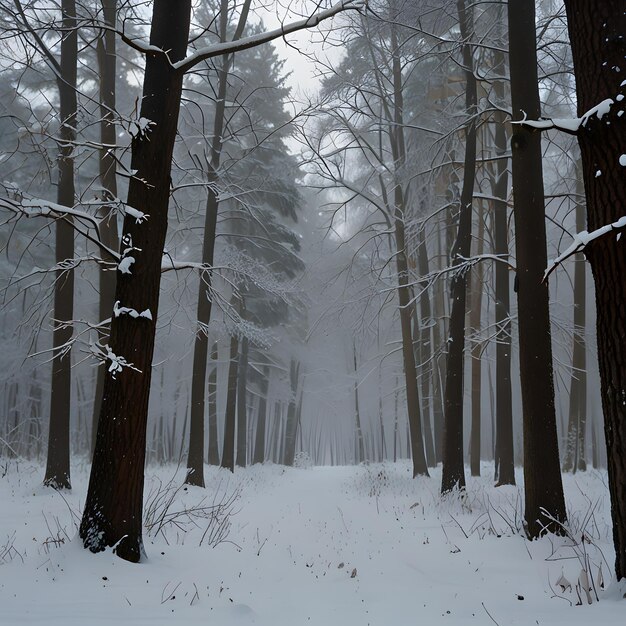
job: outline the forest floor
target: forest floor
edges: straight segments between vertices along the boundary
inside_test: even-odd
[[[229,472],[206,467],[207,490],[181,487],[183,471],[173,466],[150,467],[145,475],[151,532],[145,536],[147,560],[138,565],[123,562],[110,552],[94,555],[82,549],[75,536],[89,471],[86,463],[73,466],[73,491],[58,493],[41,486],[43,467],[22,461],[0,466],[0,625],[32,624],[59,626],[107,624],[153,626],[168,624],[299,626],[309,624],[324,626],[485,625],[531,625],[624,624],[623,589],[612,583],[613,554],[606,473],[593,471],[564,476],[570,537],[549,536],[530,543],[524,538],[521,525],[522,492],[519,487],[493,487],[493,465],[483,465],[483,478],[469,478],[466,496],[439,497],[440,469],[429,478],[411,479],[409,463],[287,469],[273,464]]]

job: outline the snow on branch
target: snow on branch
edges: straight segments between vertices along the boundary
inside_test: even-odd
[[[561,118],[534,120],[527,120],[527,114],[523,111],[523,119],[510,122],[513,124],[525,126],[531,128],[542,130],[556,129],[569,134],[576,135],[581,128],[585,128],[590,119],[595,116],[600,120],[608,113],[613,105],[624,100],[624,95],[620,94],[613,98],[608,98],[604,100],[590,109],[580,117],[574,118]],[[622,87],[626,84],[625,80],[620,87]]]
[[[136,367],[131,363],[128,362],[124,357],[117,355],[113,352],[108,344],[101,346],[95,342],[90,345],[90,350],[93,356],[103,363],[111,362],[109,363],[108,370],[114,380],[117,374],[123,371],[124,367],[141,373],[141,370]]]
[[[550,260],[549,264],[544,273],[543,281],[546,281],[552,272],[568,258],[582,251],[592,242],[614,231],[619,231],[616,238],[619,240],[621,236],[621,232],[626,226],[626,215],[615,222],[601,227],[591,232],[586,231],[582,231],[574,235],[572,244],[561,254],[557,258]]]
[[[292,33],[313,27],[326,20],[344,11],[351,10],[360,11],[366,7],[366,0],[341,0],[329,8],[313,14],[306,18],[285,24],[276,29],[234,41],[219,43],[201,48],[182,60],[172,64],[175,69],[185,73],[204,60],[218,56],[237,52],[252,48]]]

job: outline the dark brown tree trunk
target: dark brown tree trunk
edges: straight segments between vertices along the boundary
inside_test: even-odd
[[[238,374],[237,409],[237,438],[236,465],[244,468],[247,464],[247,436],[248,432],[247,419],[247,379],[248,357],[248,349],[249,343],[247,337],[242,337],[240,344],[241,347],[240,352]]]
[[[400,178],[404,173],[406,155],[403,126],[403,81],[396,29],[392,23],[391,30],[393,82],[393,129],[390,134],[393,158],[396,164],[394,187],[394,216],[393,223],[396,248],[395,253],[398,285],[399,313],[401,325],[403,362],[404,368],[411,453],[413,464],[413,477],[420,475],[428,476],[422,431],[420,405],[412,330],[412,322],[414,305],[411,301],[405,231],[406,208],[403,190]]]
[[[208,348],[208,325],[210,321],[212,306],[211,284],[212,280],[211,271],[207,269],[200,272],[196,313],[197,325],[194,347],[190,417],[189,450],[187,460],[187,483],[204,487],[204,450],[205,388]],[[222,56],[222,64],[218,73],[218,90],[213,125],[213,131],[207,177],[207,196],[202,253],[202,263],[209,268],[213,265],[219,204],[218,195],[218,170],[220,165],[226,116],[225,116],[229,69],[233,55]],[[225,42],[227,37],[228,15],[228,0],[221,0],[220,17],[220,41]]]
[[[261,377],[260,392],[258,408],[258,416],[256,426],[256,436],[255,441],[253,463],[263,463],[265,459],[266,420],[267,408],[267,397],[269,385],[269,367],[263,366],[261,373]]]
[[[102,189],[102,202],[113,202],[117,200],[117,181],[116,177],[117,161],[114,148],[117,142],[115,118],[116,110],[116,40],[117,0],[102,0],[102,20],[111,28],[103,30],[97,41],[97,56],[99,69],[100,91],[100,134],[102,146],[99,151],[99,176]],[[105,266],[99,266],[99,321],[101,322],[110,317],[115,300],[116,272]],[[99,228],[102,241],[109,249],[117,251],[119,247],[116,206],[104,204],[100,211],[101,220]],[[98,421],[104,385],[105,369],[101,367],[97,369],[92,421],[91,454],[92,458],[95,445]],[[101,346],[106,345],[108,338],[108,333],[102,329],[97,336]],[[103,257],[104,262],[112,259]]]
[[[70,270],[57,270],[54,290],[53,353],[47,465],[44,480],[45,485],[58,489],[70,489],[70,423],[71,401],[71,350],[69,345],[73,332],[72,326],[74,295],[74,271]],[[60,76],[57,82],[60,96],[59,162],[58,169],[57,203],[72,209],[75,203],[73,144],[76,138],[77,106],[76,84],[77,70],[77,34],[76,8],[74,0],[63,0],[61,4],[63,37],[61,41]],[[55,239],[55,258],[57,266],[74,258],[74,233],[71,223],[57,219]]]
[[[506,264],[509,259],[508,215],[507,204],[509,175],[508,170],[506,116],[505,112],[497,112],[495,116],[496,123],[495,136],[495,148],[498,159],[495,166],[495,179],[492,183],[494,218],[494,235],[495,253],[502,260],[495,265],[495,286],[496,296],[495,309],[496,335],[496,429],[495,460],[497,485],[515,485],[512,399],[511,376],[511,351],[510,286],[509,269]],[[505,55],[497,50],[494,65],[497,76],[504,76],[506,71]],[[498,80],[495,85],[495,92],[499,106],[505,106],[505,92],[504,81]],[[498,17],[499,23],[502,18]]]
[[[591,231],[616,221],[623,216],[626,199],[626,120],[622,114],[626,87],[624,80],[624,59],[626,55],[626,13],[621,0],[601,0],[591,3],[580,0],[565,0],[577,87],[578,112],[580,116],[604,100],[611,99],[614,103],[603,117],[591,116],[578,133],[582,159],[586,196],[588,229]],[[593,242],[585,251],[592,268],[596,292],[598,349],[613,524],[613,535],[616,553],[616,576],[618,580],[626,577],[626,304],[626,250],[623,242],[611,234]]]
[[[167,228],[171,163],[176,134],[182,87],[183,74],[172,67],[171,63],[182,59],[186,52],[191,8],[191,0],[154,0],[150,45],[168,51],[167,55],[155,52],[147,54],[140,117],[153,122],[147,133],[139,133],[133,138],[131,168],[137,172],[129,182],[128,205],[150,217],[145,221],[126,214],[121,248],[135,261],[130,265],[130,273],[118,273],[115,298],[119,305],[143,314],[136,317],[121,313],[112,317],[109,349],[107,353],[105,383],[91,474],[80,531],[85,547],[98,552],[109,546],[115,546],[118,556],[137,563],[144,554],[142,536],[142,505],[147,415],[163,249]]]
[[[210,465],[220,465],[218,439],[217,416],[217,374],[218,346],[217,342],[214,342],[211,357],[213,366],[209,374],[207,395],[208,399],[208,434],[209,438],[208,449],[208,461]]]
[[[560,532],[560,525],[549,521],[565,522],[566,516],[560,469],[554,401],[551,336],[547,284],[541,280],[547,264],[541,145],[541,134],[531,132],[523,126],[515,125],[512,138],[512,160],[517,269],[520,365],[524,431],[524,467],[526,532],[530,538],[536,538],[547,530]],[[525,113],[531,119],[539,119],[540,105],[538,88],[534,0],[516,0],[508,4],[510,67],[513,118],[518,121]]]
[[[230,357],[228,375],[228,381],[227,398],[225,411],[224,434],[221,467],[229,469],[234,473],[235,461],[234,455],[235,449],[236,414],[237,393],[239,350],[239,341],[237,336],[233,333],[230,343]]]
[[[467,270],[461,269],[456,272],[451,281],[451,292],[452,308],[450,317],[445,389],[443,447],[442,494],[465,486],[463,447],[463,409],[465,322],[467,286]],[[466,81],[466,112],[469,118],[466,128],[466,133],[463,183],[460,200],[457,237],[451,252],[451,263],[456,265],[469,258],[471,250],[471,232],[472,208],[476,163],[476,121],[477,87],[474,72],[473,54],[469,39],[473,34],[473,24],[472,9],[467,7],[464,0],[457,0],[457,8],[463,43],[462,47]]]
[[[482,345],[477,339],[480,333],[482,305],[483,275],[483,264],[479,262],[472,277],[470,319],[470,326],[472,333],[476,335],[470,352],[471,368],[471,425],[470,448],[470,470],[472,476],[480,476],[481,446],[481,405],[482,383]],[[484,227],[484,210],[479,211],[479,224],[476,251],[477,256],[483,255]]]

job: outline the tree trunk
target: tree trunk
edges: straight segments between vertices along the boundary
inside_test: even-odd
[[[495,144],[497,157],[495,179],[492,183],[492,192],[495,198],[493,205],[494,211],[495,253],[502,261],[495,264],[496,299],[495,306],[496,338],[496,429],[495,460],[497,485],[515,485],[512,401],[511,374],[511,347],[510,288],[509,269],[505,263],[509,261],[508,220],[507,200],[508,190],[508,158],[504,155],[508,152],[505,122],[505,114],[497,112],[496,117]],[[496,93],[500,102],[504,102],[504,87],[502,81],[496,81]],[[504,55],[498,53],[501,59],[497,64],[498,71],[504,73],[505,69]]]
[[[212,280],[211,271],[207,269],[200,272],[196,312],[197,327],[194,345],[191,404],[190,409],[190,435],[186,483],[204,487],[204,422],[205,388],[208,348],[208,325],[210,321],[212,306],[211,286]],[[222,64],[218,73],[218,90],[214,118],[210,158],[208,163],[207,184],[207,197],[203,235],[202,262],[207,267],[213,267],[219,202],[218,197],[218,170],[221,158],[225,121],[225,113],[229,68],[232,55],[222,56]],[[228,19],[228,1],[221,0],[220,19],[220,42],[226,42]]]
[[[560,532],[560,524],[551,522],[547,514],[559,522],[565,522],[566,517],[559,460],[554,398],[551,338],[547,284],[541,280],[547,263],[541,144],[540,134],[531,132],[523,126],[515,125],[512,138],[512,156],[516,244],[521,387],[524,429],[524,467],[526,532],[530,538],[536,538],[547,530]],[[508,5],[511,86],[513,118],[519,119],[526,114],[532,119],[539,119],[540,105],[538,88],[534,0],[516,0]]]
[[[97,42],[97,52],[100,86],[100,134],[102,146],[99,151],[99,174],[103,202],[115,202],[118,195],[116,173],[117,161],[114,149],[117,142],[115,118],[116,96],[116,40],[117,0],[102,0],[102,12],[103,20],[110,28],[103,31]],[[110,317],[115,300],[116,271],[101,265],[99,271],[99,319],[100,323]],[[101,219],[99,228],[102,241],[107,247],[114,251],[119,249],[119,243],[116,206],[104,204],[99,212]],[[92,420],[91,453],[92,459],[95,446],[98,420],[101,405],[105,372],[104,368],[97,368],[96,381]],[[98,334],[98,340],[101,346],[107,344],[108,334],[102,329]],[[104,262],[113,260],[103,256]]]
[[[218,342],[214,342],[211,357],[213,366],[209,374],[207,395],[208,399],[208,431],[209,440],[208,445],[208,463],[215,466],[220,465],[218,441],[217,412],[217,372],[218,350]],[[193,388],[193,380],[192,382],[192,390]]]
[[[238,376],[237,407],[237,440],[236,463],[237,467],[245,467],[247,464],[247,435],[248,431],[247,422],[247,379],[248,357],[248,347],[249,343],[247,337],[242,337],[240,344],[241,345],[239,361]]]
[[[266,417],[267,411],[267,397],[269,385],[269,368],[264,366],[261,373],[260,396],[259,395],[258,413],[254,451],[253,463],[263,463],[265,459]]]
[[[471,368],[471,425],[470,448],[470,470],[472,476],[480,476],[481,446],[481,404],[482,382],[482,344],[475,338],[470,352]],[[470,319],[471,332],[476,335],[480,335],[482,304],[483,276],[483,263],[478,263],[472,276]],[[484,212],[481,207],[478,218],[479,222],[476,253],[479,256],[483,254],[484,229]]]
[[[295,454],[297,431],[298,426],[297,403],[297,398],[299,382],[299,372],[300,364],[292,359],[290,367],[290,377],[291,395],[287,412],[287,420],[284,437],[284,448],[283,463],[288,466],[293,466]]]
[[[359,403],[357,369],[357,364],[356,343],[353,343],[353,356],[354,380],[355,417],[356,439],[357,444],[355,452],[357,456],[356,463],[359,464],[365,460],[365,454],[362,429],[361,424],[361,419],[359,405]]]
[[[71,488],[70,475],[70,424],[71,402],[71,352],[69,344],[73,333],[72,325],[74,296],[74,273],[72,269],[62,270],[57,269],[54,291],[53,352],[47,464],[43,483],[56,489]],[[57,82],[60,99],[59,159],[58,172],[57,203],[72,208],[75,201],[73,146],[76,136],[77,108],[76,84],[77,72],[77,45],[76,8],[74,0],[63,0],[61,4],[63,36],[61,41],[60,76]],[[64,220],[56,220],[55,257],[57,266],[74,258],[74,232],[71,224]]]
[[[563,471],[586,470],[586,457],[585,453],[587,396],[586,355],[585,337],[586,325],[586,269],[583,254],[579,254],[575,256],[574,279],[574,317],[572,372],[569,399],[569,418],[563,466]],[[576,207],[576,231],[580,232],[586,229],[585,206],[579,197]],[[577,176],[577,194],[583,195],[584,191],[581,171],[581,176]]]
[[[224,436],[221,467],[229,469],[234,473],[235,461],[234,454],[236,422],[237,385],[238,381],[238,356],[239,341],[237,336],[233,333],[230,343],[230,358],[228,374],[228,382],[227,397],[225,415]]]
[[[454,274],[451,281],[451,293],[452,307],[449,326],[448,352],[445,387],[443,448],[442,493],[465,487],[463,448],[463,409],[465,322],[467,286],[467,270],[461,269]],[[469,258],[471,251],[471,234],[472,206],[476,165],[476,122],[477,86],[473,68],[473,52],[468,40],[473,34],[473,24],[472,9],[466,7],[465,0],[457,0],[457,8],[463,42],[463,61],[466,79],[466,113],[469,117],[466,129],[466,134],[463,183],[460,202],[457,237],[451,252],[451,261],[453,265],[461,263],[463,258]]]
[[[626,196],[626,170],[624,166],[626,147],[626,128],[621,105],[626,94],[623,69],[626,52],[626,18],[623,2],[615,0],[600,0],[591,4],[580,0],[565,0],[576,79],[579,116],[606,99],[611,99],[613,104],[607,114],[600,117],[592,115],[578,133],[582,159],[586,195],[588,230],[593,230],[616,221],[623,216]],[[593,242],[585,251],[593,272],[596,293],[598,350],[607,452],[609,487],[611,497],[617,580],[626,577],[626,309],[626,252],[623,242],[611,234]]]
[[[171,164],[181,98],[183,74],[170,64],[182,59],[186,51],[191,8],[191,0],[183,0],[173,3],[168,0],[154,0],[150,40],[151,46],[169,51],[167,55],[154,52],[147,55],[140,115],[154,124],[133,138],[131,167],[136,173],[129,182],[128,205],[150,217],[141,221],[129,214],[125,216],[122,243],[125,259],[134,259],[127,272],[118,274],[115,299],[124,307],[144,314],[137,317],[121,313],[112,317],[103,396],[89,486],[79,533],[85,546],[94,552],[115,545],[118,556],[137,563],[143,555],[142,522],[146,428],[162,259],[167,227]]]

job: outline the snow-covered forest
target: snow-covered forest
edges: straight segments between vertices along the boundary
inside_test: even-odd
[[[626,582],[626,256],[620,236],[626,227],[626,9],[616,0],[365,0],[262,2],[255,0],[0,0],[0,500],[0,624],[284,624],[622,624]]]

